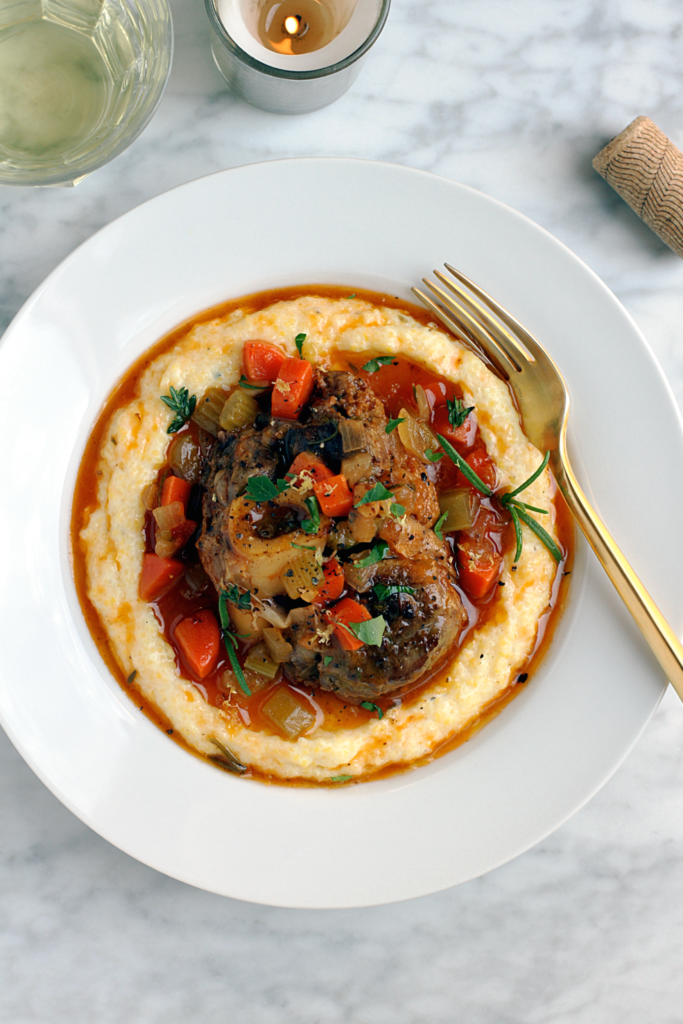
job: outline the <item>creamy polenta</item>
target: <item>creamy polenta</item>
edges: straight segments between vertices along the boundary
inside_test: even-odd
[[[139,381],[136,396],[115,411],[103,433],[97,459],[96,503],[80,532],[88,596],[106,631],[111,651],[125,678],[134,674],[134,685],[198,754],[215,756],[219,744],[244,765],[273,778],[320,782],[368,777],[387,766],[418,763],[472,724],[487,707],[506,693],[527,664],[536,644],[540,621],[550,607],[558,564],[535,534],[523,524],[523,550],[513,569],[514,547],[506,552],[491,612],[467,636],[448,664],[412,703],[409,695],[383,714],[348,728],[315,728],[295,739],[248,727],[233,705],[212,706],[194,683],[180,674],[175,652],[165,638],[151,605],[139,597],[140,574],[145,549],[143,493],[157,478],[171,439],[167,431],[174,414],[159,399],[173,387],[200,396],[211,387],[236,385],[241,375],[243,343],[257,339],[277,345],[289,356],[297,356],[295,339],[305,334],[305,356],[315,367],[335,368],[343,357],[352,364],[377,355],[413,360],[444,380],[459,384],[465,405],[475,407],[481,436],[499,474],[499,487],[515,488],[535,472],[542,456],[524,436],[508,388],[476,357],[435,326],[424,326],[405,312],[353,297],[341,299],[311,295],[274,303],[260,311],[247,313],[237,308],[224,317],[196,325],[148,365]],[[524,492],[524,501],[549,513],[536,519],[557,538],[553,483],[547,470]]]

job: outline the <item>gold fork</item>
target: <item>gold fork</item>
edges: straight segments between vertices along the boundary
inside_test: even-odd
[[[443,288],[425,278],[423,282],[437,301],[418,288],[412,288],[415,295],[455,334],[465,347],[489,361],[510,386],[518,404],[527,438],[543,453],[550,451],[550,465],[568,506],[677,694],[683,701],[683,647],[584,494],[571,468],[566,447],[566,432],[569,409],[569,393],[561,373],[537,340],[505,309],[467,277],[449,264],[445,265],[453,279],[434,271]]]

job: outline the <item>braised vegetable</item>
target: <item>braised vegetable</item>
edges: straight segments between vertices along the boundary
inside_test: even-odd
[[[400,417],[403,421],[398,426],[398,434],[405,449],[417,457],[423,464],[428,464],[430,460],[425,454],[428,449],[433,450],[437,447],[437,437],[426,423],[412,417],[406,409],[401,409]]]
[[[169,464],[174,474],[191,483],[198,483],[201,472],[201,461],[202,453],[199,445],[189,431],[185,431],[174,438],[169,448],[168,455]]]
[[[139,587],[139,596],[144,601],[155,601],[160,597],[183,575],[184,567],[182,562],[169,558],[163,558],[151,553],[146,553],[143,557],[143,561]]]
[[[244,663],[244,668],[267,678],[272,681],[278,673],[279,669],[279,665],[271,658],[266,643],[260,642],[251,649]]]
[[[334,634],[344,650],[351,651],[359,650],[363,645],[364,641],[355,634],[350,628],[351,624],[356,624],[370,621],[372,617],[364,606],[351,598],[346,597],[337,603],[331,610],[329,614],[334,625]]]
[[[270,657],[275,663],[280,664],[287,662],[290,658],[293,651],[293,646],[283,638],[281,628],[267,627],[263,631],[263,635]]]
[[[161,531],[170,531],[185,520],[185,510],[182,501],[173,501],[172,503],[160,506],[152,511],[157,527]]]
[[[313,389],[313,371],[310,363],[305,359],[286,358],[281,367],[273,389],[271,409],[273,416],[289,419],[297,419],[304,405],[308,401]]]
[[[213,672],[217,664],[220,647],[220,629],[217,621],[211,610],[205,609],[183,619],[175,628],[175,639],[183,659],[194,676],[201,681]]]
[[[366,432],[363,423],[358,420],[350,419],[342,419],[339,424],[339,430],[342,440],[342,446],[344,454],[350,454],[359,451],[367,446]]]
[[[222,430],[231,431],[244,427],[253,425],[259,410],[258,404],[252,395],[241,389],[237,389],[224,402],[219,418],[219,425]]]
[[[282,580],[288,595],[293,599],[301,599],[310,603],[315,599],[319,587],[324,581],[323,569],[314,552],[304,551],[283,573]]]
[[[284,352],[274,345],[259,341],[249,341],[244,344],[243,351],[243,364],[246,377],[251,381],[263,381],[274,382],[277,378],[286,356]]]
[[[185,513],[192,486],[191,483],[174,475],[170,474],[165,478],[163,485],[160,504],[163,507],[177,502],[181,502]]]
[[[418,411],[418,418],[425,423],[429,422],[431,410],[427,395],[423,386],[419,384],[415,386],[414,395]]]
[[[323,513],[331,517],[347,516],[353,507],[353,495],[344,476],[340,474],[324,481],[315,483],[313,488]]]
[[[341,466],[341,473],[346,479],[348,483],[352,487],[361,480],[369,476],[372,470],[372,458],[369,452],[359,452],[343,460]]]
[[[309,452],[301,452],[294,460],[287,475],[288,478],[300,476],[303,473],[308,474],[314,481],[321,482],[330,479],[333,475],[332,471],[319,459]]]
[[[311,707],[300,699],[289,689],[285,687],[279,687],[263,706],[262,713],[288,738],[293,740],[309,730],[316,724],[316,716]]]
[[[323,567],[324,580],[317,593],[314,599],[314,603],[319,604],[325,604],[336,600],[341,597],[345,584],[345,575],[342,567],[336,558],[331,558]]]
[[[443,532],[452,532],[469,529],[473,524],[479,504],[479,497],[470,487],[464,487],[440,493],[439,498],[439,505],[442,516],[445,512],[447,517],[444,521],[442,527]]]
[[[209,433],[216,436],[220,428],[220,418],[227,396],[226,392],[220,388],[209,388],[197,404],[192,416],[193,421]]]

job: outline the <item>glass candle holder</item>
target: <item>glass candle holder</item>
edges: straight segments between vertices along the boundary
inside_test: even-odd
[[[71,186],[122,152],[144,129],[158,106],[170,71],[173,48],[173,30],[167,0],[0,0],[0,185]]]
[[[390,0],[204,0],[212,31],[211,48],[217,67],[234,92],[252,105],[271,112],[286,114],[308,113],[328,105],[344,93],[356,78],[368,51],[381,32],[389,12]]]

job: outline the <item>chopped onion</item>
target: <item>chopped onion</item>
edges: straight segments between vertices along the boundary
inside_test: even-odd
[[[282,608],[275,603],[268,600],[263,600],[259,606],[260,613],[263,618],[273,626],[278,629],[284,629],[289,627],[291,614],[289,611],[285,612]]]
[[[151,511],[155,509],[158,502],[159,492],[158,481],[154,481],[146,486],[141,493],[141,498],[143,505],[146,510]]]
[[[179,541],[170,539],[171,540],[165,539],[161,537],[157,537],[155,545],[155,554],[161,558],[170,558],[176,553],[181,545]]]
[[[317,560],[313,552],[305,552],[285,570],[282,576],[282,581],[289,597],[293,599],[301,599],[307,602],[312,602],[316,595],[319,587],[324,581],[324,575],[322,567]]]
[[[361,480],[369,476],[372,470],[372,456],[367,452],[359,452],[343,460],[341,467],[341,473],[346,479],[348,484],[352,487]]]
[[[380,523],[380,519],[370,508],[370,506],[363,506],[359,509],[353,509],[349,519],[349,523],[353,542],[358,544],[363,543],[370,543],[375,537]]]
[[[272,681],[278,673],[279,669],[279,665],[271,659],[265,644],[260,642],[251,649],[244,663],[244,668],[263,676]]]
[[[429,464],[430,460],[426,457],[425,452],[429,449],[433,451],[438,447],[438,439],[426,423],[412,417],[404,407],[398,415],[405,420],[399,424],[397,430],[403,446],[425,464]]]
[[[469,529],[474,523],[479,505],[479,497],[469,488],[457,488],[439,495],[439,504],[441,513],[448,513],[447,518],[441,528],[445,532],[452,532]]]
[[[226,392],[219,388],[209,388],[197,403],[192,419],[202,428],[214,436],[218,434],[220,417],[227,397]]]
[[[170,531],[185,520],[185,510],[182,502],[178,501],[166,505],[160,506],[152,511],[158,530],[163,531]]]
[[[247,394],[243,389],[237,388],[224,403],[219,419],[219,425],[223,430],[232,431],[242,427],[252,425],[256,418],[259,408],[257,403],[251,394]]]
[[[352,419],[344,419],[339,422],[339,429],[342,440],[343,452],[347,454],[359,451],[366,447],[367,443],[365,427],[361,421]]]
[[[194,483],[199,481],[201,470],[201,449],[190,432],[185,432],[177,434],[169,447],[168,456],[170,466],[174,474],[189,482]]]
[[[303,703],[288,687],[280,687],[264,704],[262,711],[285,736],[292,740],[311,729],[316,724],[316,715],[310,705]]]
[[[283,638],[281,629],[270,627],[266,627],[263,632],[263,636],[271,658],[276,664],[280,664],[288,662],[293,651],[293,646]]]
[[[377,571],[377,564],[363,567],[355,565],[352,561],[344,564],[344,575],[346,583],[352,588],[359,593],[367,592],[372,585]]]
[[[418,409],[418,417],[421,421],[428,422],[430,417],[430,405],[425,390],[422,385],[417,385],[415,388],[415,398]]]

